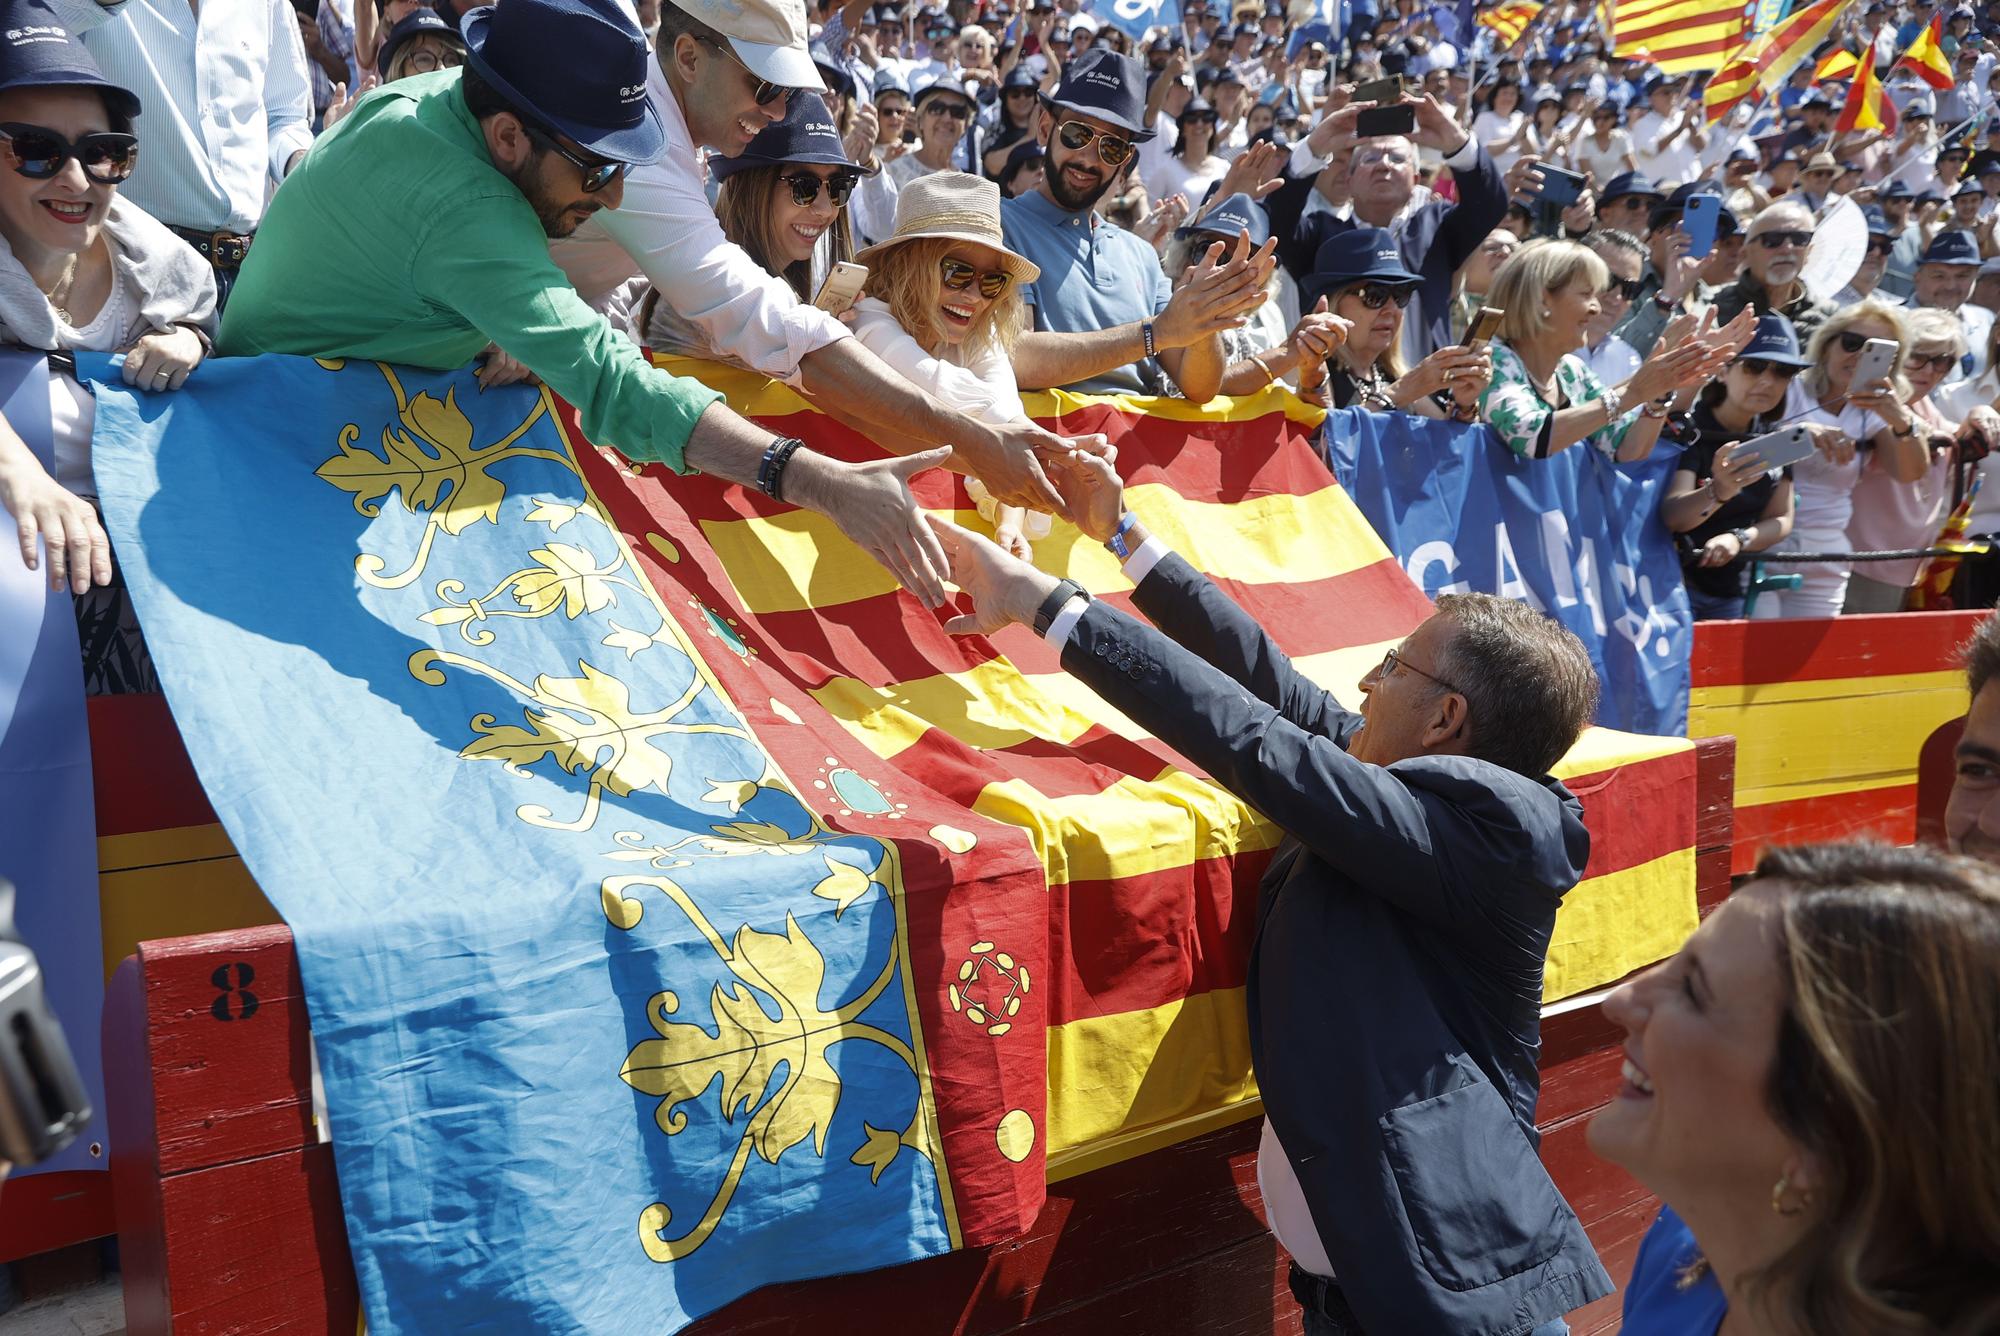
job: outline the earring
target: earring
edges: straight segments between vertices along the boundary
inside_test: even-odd
[[[1790,1188],[1788,1173],[1782,1173],[1772,1189],[1770,1201],[1772,1212],[1783,1217],[1792,1217],[1800,1214],[1811,1205],[1811,1192],[1801,1191],[1798,1202],[1788,1207],[1784,1197]]]
[[[1540,312],[1540,319],[1547,320],[1552,318],[1552,309],[1548,308],[1543,308]]]

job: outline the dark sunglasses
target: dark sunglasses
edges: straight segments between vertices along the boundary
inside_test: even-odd
[[[628,167],[626,163],[583,158],[570,150],[551,134],[532,126],[523,126],[530,140],[541,149],[553,151],[579,168],[583,174],[582,189],[587,194],[598,193],[623,176]]]
[[[922,109],[925,114],[935,114],[956,122],[968,121],[972,115],[970,109],[962,104],[936,99]]]
[[[1854,332],[1843,332],[1837,335],[1838,344],[1845,353],[1859,353],[1870,340],[1870,336]]]
[[[1407,307],[1413,295],[1414,289],[1410,287],[1396,287],[1375,283],[1364,283],[1341,295],[1354,296],[1369,310],[1379,310],[1391,303],[1400,309]]]
[[[1754,240],[1767,249],[1776,249],[1785,245],[1804,247],[1809,245],[1813,235],[1810,231],[1787,230],[1770,230],[1759,234]]]
[[[1628,303],[1636,302],[1644,290],[1644,279],[1626,280],[1612,277],[1602,295],[1609,295],[1614,292],[1620,293]]]
[[[1800,374],[1804,368],[1748,357],[1738,359],[1737,365],[1754,378],[1773,373],[1780,381],[1790,381]]]
[[[793,203],[801,208],[811,206],[816,200],[823,185],[834,208],[844,207],[858,180],[857,174],[841,172],[825,179],[808,172],[795,172],[782,175],[778,179],[789,186]]]
[[[998,299],[1006,290],[1012,280],[1012,275],[1004,271],[982,271],[962,261],[948,257],[940,260],[941,283],[946,290],[965,291],[977,281],[979,294],[988,299]]]
[[[47,128],[23,123],[0,123],[0,137],[8,143],[13,159],[12,168],[26,179],[43,180],[55,177],[69,160],[75,159],[89,179],[102,184],[116,184],[129,178],[137,163],[138,141],[134,135],[112,132],[86,133],[73,142]]]
[[[1889,254],[1893,249],[1894,242],[1891,238],[1872,235],[1867,239],[1866,248],[1868,254]]]
[[[755,85],[753,94],[756,105],[763,107],[786,98],[793,90],[788,86],[763,79],[750,70],[726,43],[709,40],[708,44],[725,55],[752,77]]]
[[[1958,356],[1948,353],[1938,354],[1911,354],[1907,360],[1909,368],[1915,370],[1929,369],[1944,373],[1961,360]]]
[[[1081,151],[1096,140],[1098,157],[1106,166],[1117,167],[1129,157],[1133,150],[1132,142],[1119,136],[1097,130],[1080,121],[1066,120],[1057,127],[1056,136],[1059,144],[1072,151]]]

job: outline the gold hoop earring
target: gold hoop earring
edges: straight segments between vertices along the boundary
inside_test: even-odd
[[[1811,1195],[1809,1191],[1801,1191],[1797,1204],[1787,1207],[1785,1198],[1790,1186],[1788,1174],[1782,1173],[1772,1189],[1770,1201],[1771,1208],[1775,1214],[1787,1218],[1799,1215],[1811,1204]]]

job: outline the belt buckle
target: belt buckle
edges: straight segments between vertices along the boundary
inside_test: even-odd
[[[248,240],[241,236],[218,231],[212,238],[213,259],[219,263],[240,267],[247,254]]]

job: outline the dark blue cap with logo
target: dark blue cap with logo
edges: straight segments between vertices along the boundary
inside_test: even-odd
[[[419,37],[429,36],[442,40],[463,52],[465,43],[459,32],[429,8],[421,8],[407,15],[393,26],[383,40],[377,59],[376,72],[379,79],[388,81],[390,68],[405,46]]]
[[[1945,230],[1934,237],[1919,259],[1919,264],[1943,264],[1961,266],[1978,266],[1981,262],[1978,245],[1972,234],[1961,230]]]
[[[1666,196],[1647,176],[1638,172],[1626,172],[1613,177],[1604,189],[1599,201],[1600,208],[1616,199],[1630,196],[1650,199],[1656,203],[1664,203]]]
[[[460,28],[467,45],[467,66],[520,112],[602,158],[625,163],[651,163],[665,152],[665,132],[647,97],[646,84],[652,57],[644,34],[620,0],[509,0],[503,5],[477,8],[465,15]]]
[[[1802,354],[1795,327],[1789,319],[1781,314],[1772,313],[1761,316],[1758,320],[1751,340],[1738,355],[1739,360],[1756,360],[1788,366],[1805,367],[1812,363]]]
[[[1364,282],[1375,282],[1394,287],[1409,287],[1421,283],[1421,277],[1407,269],[1395,236],[1384,229],[1362,227],[1334,236],[1321,244],[1315,256],[1314,269],[1300,285],[1301,305],[1309,307],[1322,295],[1329,295],[1342,288]]]
[[[0,90],[34,87],[86,87],[98,90],[111,113],[128,119],[137,118],[141,109],[139,99],[131,92],[105,78],[90,53],[41,0],[19,0],[6,6],[4,34],[0,34]]]
[[[1072,60],[1064,69],[1061,80],[1049,100],[1057,106],[1107,123],[1128,132],[1135,141],[1151,140],[1154,132],[1146,122],[1144,100],[1145,74],[1137,59],[1103,48],[1095,48]]]
[[[1886,199],[1915,199],[1915,192],[1907,182],[1899,178],[1892,181],[1880,191],[1879,198]]]
[[[1951,195],[1954,200],[1970,196],[1984,198],[1984,192],[1977,180],[1966,180],[1961,182]]]
[[[1003,92],[1019,88],[1034,89],[1039,86],[1039,81],[1031,70],[1018,61],[1003,78],[1000,85]]]
[[[710,158],[710,171],[719,180],[752,167],[804,163],[846,167],[861,175],[873,175],[877,168],[854,163],[847,155],[844,141],[823,98],[813,95],[790,97],[785,116],[758,133],[738,156]]]
[[[1262,246],[1269,237],[1269,221],[1264,209],[1247,195],[1239,192],[1224,199],[1201,218],[1176,230],[1176,236],[1191,237],[1206,233],[1213,233],[1233,238],[1240,233],[1248,233],[1252,247]]]
[[[1861,207],[1868,234],[1886,236],[1891,235],[1891,228],[1885,214],[1879,206],[1870,204]]]

